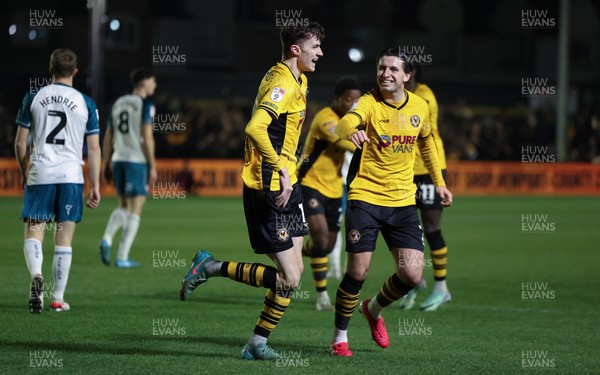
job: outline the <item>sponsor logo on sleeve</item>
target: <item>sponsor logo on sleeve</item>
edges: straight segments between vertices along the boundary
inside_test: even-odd
[[[283,98],[286,92],[285,90],[279,87],[275,87],[272,92],[270,96],[271,100],[277,103],[280,102]]]

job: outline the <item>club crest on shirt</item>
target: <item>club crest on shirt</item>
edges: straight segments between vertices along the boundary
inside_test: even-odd
[[[317,199],[313,198],[311,198],[308,203],[311,208],[315,208],[318,207],[319,203]]]
[[[286,92],[285,90],[279,87],[275,87],[272,92],[270,96],[271,100],[272,100],[275,102],[281,102]]]
[[[356,243],[360,241],[361,235],[359,231],[355,229],[353,229],[349,232],[348,236],[348,240],[352,243]]]
[[[413,115],[412,117],[411,115],[410,121],[411,125],[416,128],[417,127],[419,126],[420,122],[420,117],[417,115]]]

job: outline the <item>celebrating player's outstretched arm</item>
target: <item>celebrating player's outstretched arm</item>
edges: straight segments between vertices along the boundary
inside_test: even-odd
[[[362,144],[366,142],[370,144],[370,141],[365,131],[363,130],[358,130],[351,134],[348,138],[358,149],[362,149]]]
[[[349,114],[343,117],[338,123],[335,129],[336,134],[342,139],[346,139],[353,143],[357,149],[362,149],[362,144],[366,142],[370,143],[369,138],[366,133],[364,129],[357,129],[361,124],[361,119],[355,115]]]

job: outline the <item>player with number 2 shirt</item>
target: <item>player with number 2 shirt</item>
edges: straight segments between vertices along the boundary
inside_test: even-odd
[[[51,229],[54,236],[54,256],[52,265],[54,280],[51,309],[56,312],[68,311],[71,307],[63,300],[72,260],[72,242],[76,223],[81,222],[84,178],[82,169],[84,137],[87,141],[89,170],[91,184],[86,203],[89,208],[96,208],[100,202],[99,182],[100,157],[98,116],[96,105],[92,99],[73,88],[73,77],[78,73],[76,53],[67,49],[57,49],[51,54],[49,70],[52,76],[52,83],[34,92],[26,94],[16,120],[18,126],[15,144],[16,157],[25,187],[23,208],[21,218],[25,223],[24,255],[31,278],[29,309],[31,313],[39,314],[43,311],[44,291],[44,280],[42,274],[43,253],[42,248],[45,231]],[[29,135],[32,141],[28,145]]]

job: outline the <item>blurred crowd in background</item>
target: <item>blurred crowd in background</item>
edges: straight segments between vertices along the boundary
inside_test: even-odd
[[[556,116],[555,109],[549,106],[541,106],[535,111],[524,105],[504,108],[494,107],[472,106],[463,99],[458,99],[452,103],[440,103],[439,125],[448,160],[521,161],[523,146],[548,146],[547,154],[555,154],[555,138]],[[156,142],[156,153],[158,158],[243,158],[244,148],[244,129],[251,115],[254,98],[229,96],[225,90],[219,98],[209,98],[181,97],[169,92],[158,93],[154,98],[159,116],[154,126]],[[591,109],[585,109],[569,118],[567,130],[568,148],[568,161],[591,162],[600,162],[600,113]],[[4,104],[5,94],[0,91],[0,137],[2,157],[14,157],[15,115]],[[316,111],[330,104],[326,102],[309,101],[303,132],[305,136]],[[101,128],[106,125],[103,118]]]
[[[412,2],[384,0],[334,2],[318,0],[261,1],[223,0],[214,2],[181,0],[167,2],[136,0],[125,1],[108,0],[100,20],[100,33],[79,31],[91,30],[94,13],[80,0],[50,1],[48,6],[65,24],[59,28],[30,33],[31,11],[26,2],[6,2],[0,19],[13,24],[0,42],[3,53],[3,85],[0,89],[0,156],[14,158],[15,118],[25,90],[47,79],[48,52],[55,46],[68,46],[79,54],[80,74],[74,86],[92,96],[98,105],[103,131],[112,101],[130,90],[127,75],[134,67],[151,65],[158,78],[158,88],[154,98],[158,113],[154,128],[157,158],[243,158],[244,129],[250,117],[258,83],[264,72],[279,56],[279,29],[286,20],[316,19],[326,26],[325,58],[319,61],[317,76],[309,78],[311,91],[303,129],[305,135],[316,112],[327,105],[332,86],[341,73],[354,75],[363,83],[373,80],[373,62],[383,46],[400,46],[411,54],[428,62],[423,82],[430,84],[439,102],[439,126],[449,160],[479,160],[522,161],[522,147],[542,147],[547,155],[556,155],[557,97],[522,96],[524,88],[556,88],[558,81],[562,5],[569,5],[568,85],[567,161],[600,162],[600,56],[599,49],[600,1],[499,0],[490,2],[455,0],[427,0]],[[555,27],[522,27],[530,22],[552,21]],[[182,58],[186,63],[163,64],[155,62],[167,57]],[[102,51],[103,59],[95,59],[97,51]],[[533,16],[527,10],[537,10]]]

